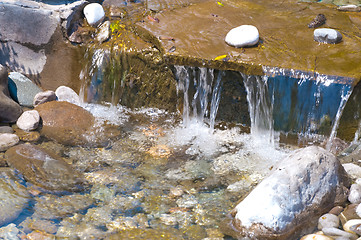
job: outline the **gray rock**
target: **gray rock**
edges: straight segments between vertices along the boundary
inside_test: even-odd
[[[315,220],[324,212],[328,211],[335,205],[344,203],[347,199],[349,180],[346,173],[340,163],[335,156],[320,147],[313,146],[302,149],[296,150],[277,164],[273,169],[271,175],[265,179],[240,203],[236,207],[231,213],[233,217],[232,226],[240,232],[234,236],[251,236],[257,237],[261,236],[261,239],[267,239],[273,236],[280,237],[276,239],[291,239],[293,234],[296,234],[296,229],[301,227],[306,228],[308,223],[312,223]]]
[[[356,179],[361,177],[361,167],[353,163],[346,163],[344,164],[343,165],[343,166],[348,175],[353,178]]]
[[[27,203],[30,197],[25,187],[19,183],[17,179],[14,174],[14,170],[7,168],[0,168],[0,194],[1,198],[0,205],[0,227],[16,219],[26,206],[27,208]],[[3,237],[4,231],[0,229],[0,238]]]
[[[333,214],[328,213],[321,216],[318,221],[318,229],[321,230],[325,227],[339,227],[340,221],[339,217]]]
[[[349,239],[354,239],[356,240],[358,238],[356,234],[353,234],[342,230],[337,228],[323,228],[322,230],[324,233],[325,234],[334,238],[343,237]]]
[[[21,106],[12,99],[11,99],[8,87],[8,72],[6,68],[4,66],[0,65],[0,122],[16,122],[16,121],[21,114],[22,112]]]
[[[0,134],[0,151],[5,151],[15,145],[19,142],[19,138],[16,134],[4,133],[2,134]]]
[[[83,11],[87,21],[89,24],[90,25],[96,27],[103,21],[105,17],[105,13],[103,7],[98,3],[91,3],[85,6]]]
[[[350,190],[349,197],[348,195],[348,200],[352,203],[361,203],[361,185],[357,184],[352,184]]]
[[[16,72],[11,72],[9,76],[9,88],[10,94],[20,105],[28,107],[33,107],[33,100],[36,94],[42,91],[38,86],[29,79],[20,73]]]
[[[37,110],[31,110],[29,111],[25,111],[19,118],[16,123],[19,128],[25,131],[30,131],[34,130],[38,127],[40,120],[40,116]]]
[[[9,126],[0,126],[0,134],[5,133],[10,133],[10,134],[14,132],[13,128],[12,128]]]
[[[35,107],[41,104],[46,102],[55,101],[57,98],[57,96],[54,91],[48,90],[49,91],[40,92],[35,95],[33,102],[33,106]]]
[[[318,42],[330,44],[335,44],[341,42],[342,38],[342,34],[336,30],[327,28],[319,28],[314,30],[314,40]]]
[[[61,86],[56,89],[55,93],[57,97],[58,101],[66,101],[74,104],[79,106],[82,102],[78,94],[72,89],[66,86]]]

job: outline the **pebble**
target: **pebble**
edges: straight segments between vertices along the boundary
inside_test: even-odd
[[[326,236],[325,235],[316,233],[317,234],[309,234],[304,236],[299,240],[334,240],[333,238]]]
[[[241,25],[241,26],[231,29],[227,34],[225,38],[225,42],[230,45],[239,48],[245,47],[249,47],[253,46],[257,44],[259,40],[259,34],[258,30],[255,26],[249,25]]]
[[[338,227],[340,222],[339,218],[335,215],[334,214],[326,213],[319,218],[318,223],[318,229],[321,230],[326,227],[327,228],[332,228],[332,227],[336,228]]]
[[[55,101],[57,97],[54,91],[48,90],[49,91],[40,92],[35,95],[33,102],[34,107],[35,107],[41,104],[46,102]]]
[[[179,197],[183,195],[184,193],[184,191],[180,188],[182,187],[176,186],[178,187],[174,187],[170,189],[170,191],[169,196],[173,198]]]
[[[30,111],[26,111],[22,113],[22,114],[18,119],[16,123],[18,127],[22,130],[27,131],[31,131],[37,129],[38,126],[40,121],[40,116],[37,110],[30,110]]]
[[[329,212],[331,214],[333,214],[337,216],[341,214],[340,213],[345,209],[341,206],[336,206],[332,208]]]
[[[342,11],[355,12],[359,12],[361,11],[361,7],[360,7],[356,5],[351,4],[349,5],[339,6],[337,9],[337,10]]]
[[[339,216],[343,226],[347,221],[352,219],[356,219],[361,218],[357,215],[356,210],[356,209],[359,204],[349,204],[345,209]]]
[[[110,35],[110,21],[105,21],[104,23],[100,25],[96,38],[97,41],[101,43],[107,41],[109,39]]]
[[[344,231],[340,229],[331,227],[332,228],[323,228],[322,230],[324,233],[325,234],[331,237],[335,238],[339,237],[343,237],[351,239],[356,239],[358,238],[357,235]]]
[[[359,230],[358,225],[359,227],[361,223],[361,219],[352,219],[348,221],[343,225],[343,229],[348,232],[351,233],[355,234],[359,234],[360,230],[359,232],[358,228]]]
[[[361,185],[357,184],[352,184],[350,190],[349,197],[348,195],[348,200],[352,203],[361,203]]]
[[[87,21],[91,26],[96,27],[102,22],[105,17],[105,13],[103,7],[98,3],[91,3],[85,6],[83,11]]]
[[[60,86],[56,89],[55,93],[58,100],[59,101],[64,101],[69,102],[76,105],[80,106],[82,102],[78,94],[72,89],[66,86]]]
[[[0,134],[3,133],[13,133],[14,132],[13,128],[12,128],[9,126],[0,126]]]
[[[19,230],[14,223],[12,223],[4,227],[0,228],[0,239],[11,240],[16,240],[21,239],[18,236]]]
[[[40,138],[41,137],[39,132],[35,131],[30,131],[30,132],[22,130],[18,128],[15,129],[15,134],[19,137],[20,141],[29,142],[35,142],[39,140]]]
[[[318,42],[329,44],[335,44],[341,42],[342,38],[342,37],[341,33],[336,30],[328,28],[320,28],[314,30],[314,40]]]
[[[11,147],[15,145],[19,142],[19,138],[18,136],[14,134],[4,133],[5,134],[0,134],[0,151],[5,151]]]

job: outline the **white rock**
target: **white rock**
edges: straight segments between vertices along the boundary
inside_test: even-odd
[[[333,238],[320,234],[309,234],[304,236],[299,240],[334,240]]]
[[[350,190],[349,197],[348,195],[348,200],[352,203],[361,203],[361,185],[357,184],[352,184]]]
[[[91,3],[85,6],[83,11],[87,21],[91,26],[96,27],[103,21],[105,17],[105,13],[103,7],[98,3]]]
[[[33,101],[33,105],[36,106],[46,102],[52,101],[56,100],[57,97],[54,91],[48,90],[49,91],[40,92],[36,94]]]
[[[360,204],[356,207],[356,211],[355,209],[357,215],[361,218],[361,204]]]
[[[253,46],[257,44],[259,40],[259,34],[258,30],[255,26],[249,25],[241,25],[241,26],[231,29],[227,34],[225,38],[225,42],[230,45],[232,46],[241,48],[242,47],[246,47]]]
[[[79,106],[80,104],[81,106],[82,102],[78,94],[72,89],[66,86],[61,86],[56,89],[55,93],[58,99],[58,101],[66,101],[74,104]]]
[[[341,42],[342,38],[342,37],[341,33],[336,30],[328,28],[319,28],[314,30],[314,40],[318,42],[330,44],[335,44]]]
[[[15,145],[19,142],[19,137],[15,134],[3,133],[5,134],[0,134],[0,151],[5,151],[11,147]]]
[[[109,39],[110,35],[110,21],[106,21],[99,27],[98,32],[96,38],[97,41],[101,43],[104,42]]]
[[[325,232],[323,233],[334,238],[339,237],[344,237],[352,240],[356,240],[358,237],[357,235],[347,232],[337,228],[323,228],[323,230],[321,231]]]
[[[360,12],[361,10],[361,8],[360,7],[356,5],[351,4],[349,5],[339,6],[337,9],[337,10],[342,11],[356,12]]]
[[[346,163],[342,165],[347,173],[349,175],[353,178],[360,178],[361,176],[361,167],[353,163]]]
[[[334,155],[319,147],[312,146],[306,148],[297,150],[292,153],[281,161],[273,169],[270,175],[266,178],[241,202],[236,207],[231,213],[234,218],[232,222],[234,228],[239,229],[240,233],[246,233],[256,237],[271,235],[275,233],[280,234],[288,234],[294,230],[299,223],[316,217],[317,211],[328,211],[328,206],[341,204],[345,202],[347,198],[348,177],[346,173],[339,162]]]
[[[321,216],[318,221],[318,229],[321,230],[325,227],[339,227],[339,221],[340,223],[339,217],[333,214],[328,213]]]
[[[31,110],[30,111],[26,111],[22,113],[22,114],[19,118],[16,123],[19,128],[25,131],[30,131],[34,130],[38,127],[40,120],[40,116],[37,110]]]
[[[353,219],[349,220],[343,225],[343,229],[348,232],[350,233],[357,234],[359,234],[353,230],[355,230],[354,228],[356,225],[360,225],[361,223],[361,219]],[[357,213],[357,210],[356,211]]]

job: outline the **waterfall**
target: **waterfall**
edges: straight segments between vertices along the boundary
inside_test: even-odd
[[[221,87],[221,83],[223,72],[219,71],[216,75],[214,69],[192,67],[180,66],[175,65],[175,75],[178,81],[177,90],[183,92],[183,126],[188,128],[191,120],[192,119],[200,123],[208,121],[211,129],[213,130],[220,100]],[[217,76],[215,81],[214,82],[215,76]],[[191,105],[189,101],[191,98]]]

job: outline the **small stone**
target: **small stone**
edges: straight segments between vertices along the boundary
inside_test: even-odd
[[[329,228],[329,227],[333,227],[337,228],[338,227],[340,222],[339,218],[336,215],[328,213],[321,216],[318,221],[318,229],[321,230],[326,227]]]
[[[356,207],[357,208],[359,204],[349,204],[345,209],[339,216],[342,224],[345,224],[348,220],[352,219],[356,219],[361,218],[357,215],[356,211]]]
[[[54,91],[48,90],[49,91],[40,92],[35,95],[33,102],[34,107],[38,106],[40,104],[51,101],[55,101],[57,97]]]
[[[102,24],[101,24],[98,30],[97,37],[96,35],[96,40],[101,43],[107,41],[109,39],[110,35],[110,21],[106,21]]]
[[[355,209],[356,214],[361,218],[361,203],[360,205],[359,203]]]
[[[10,133],[10,134],[14,132],[13,128],[12,128],[9,126],[0,126],[0,134],[3,133]]]
[[[19,142],[19,138],[18,136],[14,134],[4,133],[5,134],[0,134],[0,151],[5,151],[11,147],[15,145]]]
[[[348,200],[352,203],[361,203],[361,185],[357,184],[352,184],[350,190],[349,197],[348,195]]]
[[[176,217],[169,214],[161,214],[160,219],[161,220],[163,224],[170,226],[175,225],[177,224],[177,220]]]
[[[351,178],[356,178],[356,179],[360,177],[361,177],[361,167],[353,163],[344,163],[346,164],[342,164],[342,165],[347,173]]]
[[[19,128],[25,131],[30,131],[34,130],[38,127],[40,120],[40,116],[37,110],[31,110],[29,111],[25,111],[19,118],[16,123]]]
[[[173,198],[182,196],[184,193],[184,191],[180,188],[182,187],[177,186],[179,187],[175,187],[170,189],[170,194],[169,192],[170,197],[174,197]]]
[[[91,26],[96,27],[102,22],[105,17],[105,13],[103,7],[98,3],[91,3],[85,6],[83,11],[87,21]]]
[[[310,24],[308,24],[309,29],[310,28],[315,28],[319,27],[324,24],[325,24],[326,20],[326,16],[325,18],[324,14],[318,14],[315,18],[315,20],[314,18]]]
[[[341,33],[336,30],[328,28],[320,28],[314,30],[314,40],[318,42],[329,44],[335,44],[341,42],[342,38],[342,37]]]
[[[337,216],[345,209],[341,206],[336,206],[332,208],[329,212],[331,214],[333,214]]]
[[[259,40],[259,34],[258,30],[255,26],[249,25],[241,25],[241,26],[231,29],[227,34],[225,38],[225,42],[230,45],[239,48],[245,47],[249,47],[253,46],[257,44]]]
[[[9,75],[9,88],[10,94],[14,100],[15,99],[21,106],[29,107],[33,107],[33,100],[36,94],[42,91],[39,87],[28,78],[20,73],[16,72],[11,72]]]
[[[343,225],[343,229],[348,232],[351,233],[355,234],[359,234],[359,233],[361,229],[361,228],[357,228],[361,225],[361,219],[352,219],[348,221]],[[357,232],[353,231],[356,230]]]
[[[19,138],[21,141],[28,142],[35,142],[39,140],[40,138],[40,133],[36,131],[30,131],[30,132],[22,130],[18,128],[16,130],[15,128],[15,133]]]
[[[58,100],[59,101],[64,101],[72,103],[76,105],[80,106],[82,102],[78,94],[72,89],[66,86],[61,86],[56,89],[55,93]]]
[[[349,5],[340,6],[336,9],[340,11],[355,12],[359,12],[361,11],[361,7],[360,7],[356,5],[351,4]]]
[[[0,239],[9,240],[16,240],[21,239],[18,236],[19,230],[14,223],[12,223],[4,227],[0,228]]]
[[[337,228],[323,228],[322,231],[327,235],[335,238],[336,237],[343,237],[352,239],[356,239],[358,238],[357,235],[347,232]]]
[[[317,233],[315,234],[309,234],[304,236],[299,240],[334,240],[333,238],[326,236],[322,234],[317,234]]]

